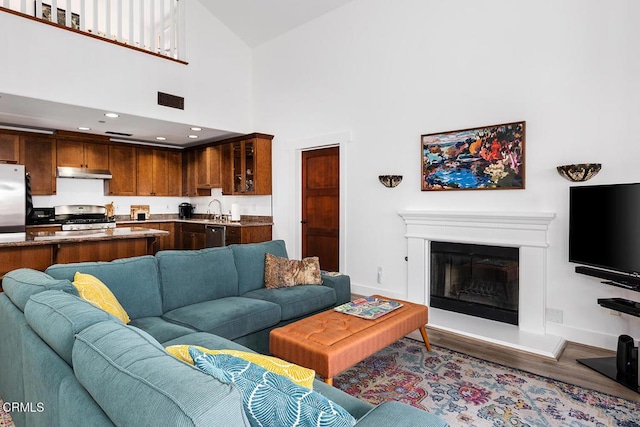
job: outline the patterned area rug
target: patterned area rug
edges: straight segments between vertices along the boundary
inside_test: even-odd
[[[14,424],[11,417],[8,413],[4,411],[4,402],[0,397],[0,427],[14,427]]]
[[[422,342],[404,338],[372,356],[334,378],[334,385],[348,393],[375,404],[390,400],[401,401],[439,416],[447,421],[452,426],[508,426],[523,427],[570,426],[574,427],[591,426],[611,426],[640,427],[640,399],[634,402],[501,365],[433,345],[429,353]]]

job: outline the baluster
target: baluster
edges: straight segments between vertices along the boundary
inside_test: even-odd
[[[82,31],[86,32],[86,11],[85,2],[81,0],[80,5],[79,29]]]
[[[42,0],[36,0],[35,5],[36,10],[35,12],[35,16],[39,18],[42,18]]]
[[[139,3],[139,17],[140,21],[139,26],[140,24],[139,39],[139,47],[143,49],[145,48],[145,25],[144,4],[144,0],[140,0]]]
[[[66,27],[71,28],[72,26],[72,15],[71,4],[71,0],[66,0],[65,19],[65,23]]]
[[[58,24],[57,15],[57,0],[52,0],[51,3],[51,14],[50,18],[51,22]]]
[[[160,8],[159,19],[160,25],[159,36],[159,40],[158,53],[165,55],[165,37],[164,35],[166,26],[165,15],[165,0],[160,0],[159,3]]]
[[[99,35],[100,30],[99,32],[98,15],[98,7],[97,0],[93,0],[93,30],[94,34]]]
[[[128,40],[130,45],[135,46],[134,27],[134,0],[129,0],[129,37],[128,35],[129,40]]]
[[[175,53],[176,45],[175,41],[176,37],[176,3],[174,0],[170,0],[170,36],[169,34],[170,40],[170,47],[169,56],[175,59]]]
[[[151,52],[156,52],[156,41],[157,33],[156,35],[155,16],[155,1],[151,0],[150,3],[149,13],[150,35],[150,44],[149,48]]]
[[[105,37],[109,39],[113,38],[112,37],[111,18],[112,9],[111,6],[111,2],[110,0],[106,0],[105,3]]]
[[[117,0],[116,5],[116,20],[117,18],[116,26],[117,30],[116,31],[116,40],[122,43],[123,39],[122,28],[122,0]]]
[[[26,0],[21,0],[20,8],[20,12],[25,14],[27,13],[26,8]],[[6,6],[7,8],[6,4],[8,1],[9,0],[5,0],[5,8]]]

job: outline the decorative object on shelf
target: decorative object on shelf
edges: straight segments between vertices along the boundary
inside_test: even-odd
[[[525,189],[525,121],[445,132],[421,135],[422,161],[422,191],[476,189]]]
[[[568,180],[574,182],[581,182],[586,181],[597,175],[601,168],[601,163],[584,163],[582,164],[575,164],[558,166],[557,170],[559,174]]]
[[[393,188],[400,184],[402,182],[403,176],[401,175],[379,175],[379,180],[385,187],[389,188]]]

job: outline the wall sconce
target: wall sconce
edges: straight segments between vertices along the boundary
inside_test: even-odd
[[[584,163],[582,164],[563,165],[556,168],[559,174],[568,180],[574,182],[581,182],[586,181],[597,175],[601,168],[601,163]]]
[[[379,180],[385,187],[389,188],[393,188],[400,184],[402,182],[403,176],[401,175],[379,175]]]

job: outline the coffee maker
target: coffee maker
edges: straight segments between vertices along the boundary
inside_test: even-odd
[[[195,208],[192,204],[188,203],[184,202],[186,203],[181,203],[179,206],[179,218],[182,219],[188,219],[193,217],[193,212]]]

